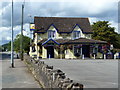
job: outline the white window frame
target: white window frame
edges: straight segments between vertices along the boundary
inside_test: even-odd
[[[54,30],[48,30],[48,38],[50,38],[54,39],[56,36],[56,31]],[[51,35],[51,32],[54,32],[54,37],[51,36],[53,35],[49,36],[49,32]]]
[[[72,37],[73,39],[77,39],[80,38],[80,31],[73,31],[72,35],[73,33]],[[77,35],[78,33],[78,37]],[[75,36],[75,37],[74,38],[74,36]]]

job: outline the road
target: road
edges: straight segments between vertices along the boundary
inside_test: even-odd
[[[22,61],[19,59],[15,59],[15,68],[10,68],[10,53],[2,53],[2,60],[0,60],[0,64],[3,64],[1,65],[2,67],[1,73],[2,72],[1,74],[0,72],[0,76],[2,76],[2,88],[40,88],[40,86],[37,81],[35,81],[34,77],[32,75],[28,70],[26,66],[23,61]]]
[[[41,60],[44,61],[47,65],[51,65],[55,68],[53,69],[61,69],[62,71],[66,73],[67,77],[68,77],[76,82],[78,82],[83,84],[85,88],[118,88],[118,60],[67,60],[61,59],[63,60],[57,59],[58,60],[52,59],[48,60],[44,59],[46,60]]]

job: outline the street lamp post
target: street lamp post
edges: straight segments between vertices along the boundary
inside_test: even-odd
[[[11,42],[11,67],[14,68],[14,59],[13,46],[13,0],[12,1],[12,9],[11,22],[11,27],[12,31],[11,36],[12,37]]]
[[[31,21],[31,17],[32,17],[29,13],[28,17],[30,17],[29,24],[29,30],[30,28]],[[31,37],[32,31],[30,30],[30,37]],[[32,42],[32,40],[31,39],[33,38],[30,39],[30,46]]]
[[[21,28],[21,34],[20,47],[20,53],[21,55],[20,54],[21,60],[22,62],[23,60],[23,23],[24,11],[24,4],[22,4],[22,15]]]

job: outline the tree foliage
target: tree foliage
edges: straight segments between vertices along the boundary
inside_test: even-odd
[[[120,42],[118,38],[120,38],[120,35],[115,32],[115,28],[110,26],[110,25],[109,21],[100,21],[93,23],[92,27],[93,33],[92,38],[98,40],[107,41],[108,43],[113,44],[115,48],[120,48]]]
[[[1,52],[3,48],[2,47],[0,44],[0,52]]]
[[[2,51],[6,51],[6,50],[10,51],[11,49],[11,40],[10,42],[3,45],[2,46]]]
[[[26,36],[23,36],[23,51],[28,53],[29,52],[30,42],[30,38]],[[20,50],[20,46],[21,42],[20,44],[21,35],[19,34],[18,34],[15,39],[14,42],[14,51],[19,52]]]
[[[30,38],[26,36],[23,36],[23,51],[27,53],[29,52],[30,42]],[[14,40],[13,44],[14,44],[13,48],[14,46],[14,51],[19,52],[20,52],[20,46],[21,42],[20,44],[21,35],[19,33]],[[11,49],[11,42],[8,43],[1,46],[5,49],[3,51],[7,50],[10,51]]]
[[[120,34],[118,34],[116,35],[117,41],[116,40],[114,45],[115,47],[120,49]]]

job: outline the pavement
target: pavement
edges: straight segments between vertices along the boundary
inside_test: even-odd
[[[45,59],[40,61],[46,61],[44,62],[48,65],[52,65],[54,68],[55,69],[61,69],[65,74],[66,72],[66,76],[73,80],[73,81],[78,82],[84,85],[85,88],[118,88],[118,60],[69,60],[61,59],[63,60],[59,59],[51,59],[49,60]]]
[[[1,73],[0,74],[1,77],[2,75],[2,81],[1,79],[2,83],[2,88],[40,88],[40,86],[38,82],[36,81],[35,80],[31,73],[29,72],[24,62],[19,59],[14,59],[15,67],[16,68],[10,68],[10,54],[6,53],[3,53],[2,57],[3,56],[2,60],[0,60],[0,65],[2,66],[2,70],[0,72],[3,72]]]

